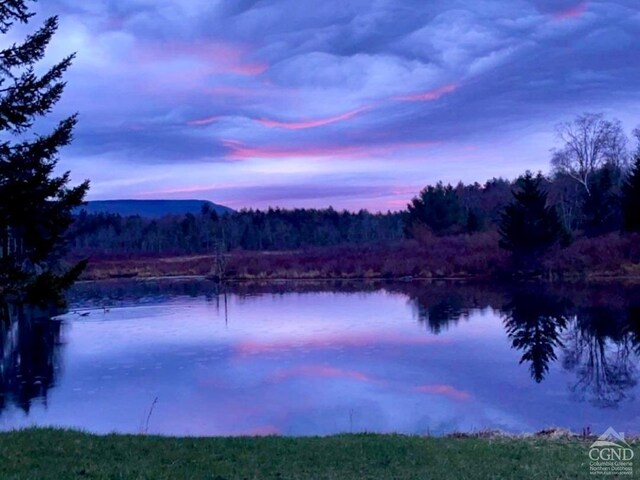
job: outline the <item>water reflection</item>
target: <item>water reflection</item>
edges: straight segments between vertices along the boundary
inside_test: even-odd
[[[516,288],[489,288],[483,285],[460,285],[453,288],[447,284],[408,288],[408,293],[419,321],[426,324],[430,332],[437,335],[467,318],[472,311],[488,307],[502,316],[505,332],[513,348],[521,353],[520,362],[528,365],[531,378],[538,383],[543,381],[551,365],[561,357],[563,368],[574,374],[575,380],[569,388],[577,400],[586,401],[603,408],[614,407],[626,400],[637,383],[637,368],[640,355],[640,292],[637,286],[626,287],[621,297],[619,286],[603,286],[574,290],[566,286],[555,292],[548,286],[532,285]]]
[[[503,310],[505,317],[505,328],[514,348],[523,351],[521,361],[529,364],[532,378],[537,382],[541,382],[549,370],[549,365],[557,360],[559,355],[563,356],[562,365],[566,370],[574,373],[576,379],[570,388],[577,399],[590,402],[600,407],[614,407],[627,398],[631,390],[637,383],[638,342],[637,319],[638,306],[633,305],[626,308],[600,305],[576,306],[570,300],[546,294],[527,292],[514,293],[511,301]]]
[[[640,288],[548,286],[530,285],[516,288],[469,284],[369,283],[302,283],[236,285],[223,292],[207,282],[141,282],[79,285],[72,294],[72,309],[92,309],[89,316],[68,315],[68,345],[62,348],[60,321],[37,320],[20,309],[1,307],[0,428],[49,423],[106,432],[114,430],[134,432],[155,397],[159,399],[149,432],[179,434],[324,434],[356,429],[417,433],[486,428],[532,430],[554,424],[580,430],[587,419],[622,428],[640,415],[634,403],[640,357]],[[611,413],[624,404],[625,416]],[[63,356],[67,370],[61,375]]]
[[[460,320],[468,319],[472,312],[501,305],[505,300],[505,292],[501,289],[492,289],[482,285],[456,284],[436,282],[428,284],[412,283],[381,286],[380,288],[384,288],[401,293],[409,297],[414,313],[420,322],[424,324],[430,332],[436,335],[446,331],[451,327],[458,324]]]
[[[637,384],[638,338],[638,320],[634,313],[638,311],[638,306],[632,306],[627,309],[608,308],[600,306],[589,308],[579,308],[566,335],[563,366],[576,374],[576,381],[571,388],[576,397],[602,407],[614,407],[627,398],[631,389]]]
[[[462,297],[454,293],[445,296],[444,298],[435,300],[427,298],[422,298],[416,301],[416,313],[420,321],[425,323],[431,333],[437,335],[448,329],[450,325],[454,325],[463,318],[467,318],[469,314],[469,309],[464,307],[463,301]]]
[[[539,293],[540,292],[517,292],[513,294],[508,304],[501,309],[504,316],[505,331],[512,343],[513,348],[523,352],[519,363],[528,363],[531,376],[536,382],[541,382],[549,370],[549,364],[557,359],[557,352],[564,347],[561,337],[562,333],[567,327],[569,320],[570,310],[568,301],[563,299]]]
[[[46,404],[49,389],[54,386],[56,377],[61,367],[61,343],[60,338],[61,322],[36,316],[31,309],[4,303],[0,307],[1,313],[0,322],[0,411],[12,403],[27,414],[34,399],[40,399]]]

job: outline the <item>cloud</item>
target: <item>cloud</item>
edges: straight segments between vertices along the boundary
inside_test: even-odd
[[[269,128],[280,128],[294,130],[320,127],[334,123],[344,121],[353,118],[367,109],[361,108],[338,115],[323,118],[308,120],[294,121],[286,122],[261,118],[256,120],[261,124]]]
[[[424,92],[411,95],[394,97],[399,100],[414,101],[433,101],[437,100],[441,97],[446,94],[451,93],[456,91],[458,87],[456,84],[449,84]]]
[[[61,167],[103,154],[124,168],[120,172],[84,165],[80,171],[90,177],[102,198],[136,194],[127,186],[131,171],[144,166],[148,181],[139,187],[143,193],[176,190],[192,183],[189,166],[214,165],[202,183],[226,184],[228,194],[248,195],[247,191],[233,189],[250,179],[253,186],[271,188],[269,201],[293,202],[301,183],[318,195],[315,205],[323,207],[325,187],[297,171],[312,162],[317,182],[331,178],[343,205],[376,207],[409,200],[411,193],[381,198],[361,186],[389,189],[398,185],[461,179],[482,181],[496,174],[510,175],[528,168],[546,168],[550,144],[534,140],[547,137],[555,124],[579,112],[604,110],[610,117],[637,118],[640,102],[636,79],[640,76],[640,4],[635,0],[455,0],[372,2],[327,0],[311,9],[300,1],[118,0],[74,1],[59,0],[34,4],[40,13],[33,21],[42,21],[45,15],[60,14],[61,27],[48,52],[47,63],[77,50],[77,61],[66,77],[68,90],[53,117],[80,111],[80,123],[73,146],[62,157]],[[366,178],[374,173],[388,180],[372,186]],[[460,154],[469,143],[477,146],[476,155]],[[171,180],[160,180],[168,169],[174,173]],[[298,199],[305,205],[313,205],[313,198]],[[243,205],[246,199],[225,197]],[[19,31],[25,33],[35,28],[35,23]],[[213,201],[220,190],[210,190]]]
[[[255,147],[247,146],[238,141],[226,139],[221,142],[229,149],[228,157],[239,160],[262,158],[280,159],[295,158],[310,158],[329,157],[341,160],[353,158],[381,155],[405,149],[417,149],[436,145],[440,142],[418,142],[392,143],[368,145],[363,144],[341,145],[331,144],[327,145],[315,144],[310,145],[274,146],[263,146]]]
[[[253,62],[248,59],[250,53],[247,48],[230,42],[155,42],[149,44],[141,45],[134,53],[134,60],[140,64],[160,65],[166,68],[175,67],[178,71],[181,69],[190,75],[202,75],[231,74],[247,76],[256,76],[262,74],[269,68],[265,62]]]
[[[186,123],[191,126],[202,126],[209,125],[218,121],[221,118],[218,116],[209,116],[211,117],[207,117],[189,121]]]
[[[583,1],[568,8],[553,13],[552,16],[555,20],[566,20],[581,17],[587,11],[588,7],[588,1]]]
[[[547,16],[550,20],[561,21],[581,17],[586,13],[589,8],[590,4],[589,0],[532,0],[533,4],[539,12]]]

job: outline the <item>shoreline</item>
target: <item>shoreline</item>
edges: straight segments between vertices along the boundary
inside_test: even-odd
[[[414,241],[406,241],[392,245],[382,245],[321,247],[289,251],[233,251],[225,254],[222,261],[214,254],[191,254],[169,253],[150,256],[130,255],[87,254],[84,258],[79,251],[69,258],[70,262],[88,258],[89,262],[81,280],[96,280],[116,278],[213,277],[221,275],[229,281],[295,280],[421,280],[526,281],[531,280],[549,282],[561,281],[584,282],[610,280],[632,282],[640,282],[640,236],[611,236],[593,239],[581,239],[564,250],[555,250],[540,258],[534,274],[516,270],[509,255],[498,247],[495,232],[466,237],[435,237],[427,244]]]
[[[433,434],[429,430],[424,434],[414,433],[364,431],[339,432],[322,435],[289,435],[276,433],[260,434],[214,435],[180,435],[156,433],[150,433],[142,431],[136,433],[113,431],[103,433],[59,426],[28,426],[7,430],[0,430],[0,442],[3,436],[14,433],[44,432],[49,431],[80,434],[98,437],[106,437],[111,436],[172,439],[226,439],[249,438],[261,438],[272,437],[286,439],[325,439],[334,437],[363,435],[383,437],[396,437],[430,439],[446,439],[525,440],[539,439],[550,440],[574,440],[584,442],[593,442],[600,436],[591,431],[580,433],[559,427],[548,427],[537,431],[511,432],[498,429],[485,429],[466,431],[453,431],[442,434]],[[640,430],[636,432],[624,432],[626,441],[640,445]]]
[[[516,278],[494,277],[485,275],[481,276],[459,276],[425,277],[400,276],[396,277],[382,276],[351,276],[333,277],[304,275],[283,277],[230,277],[221,282],[204,274],[195,275],[175,274],[165,274],[163,275],[139,275],[131,277],[110,277],[82,278],[75,283],[82,284],[109,282],[140,281],[185,280],[197,280],[232,284],[258,282],[293,282],[316,281],[322,282],[343,281],[365,282],[369,281],[412,282],[494,282],[500,284],[506,282],[528,283],[529,282],[551,284],[579,284],[601,282],[617,282],[640,283],[640,275],[613,275],[597,274],[584,277],[576,277],[572,276],[549,279],[543,277],[525,278]]]

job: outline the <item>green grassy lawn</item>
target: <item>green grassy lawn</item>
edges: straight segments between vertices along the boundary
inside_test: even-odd
[[[588,442],[579,440],[447,438],[363,434],[313,438],[264,437],[250,438],[179,438],[121,435],[98,436],[70,431],[43,429],[33,429],[0,434],[0,478],[7,479],[184,479],[461,479],[511,478],[516,479],[563,479],[592,478],[589,473]],[[640,458],[640,445],[636,444],[636,458]]]

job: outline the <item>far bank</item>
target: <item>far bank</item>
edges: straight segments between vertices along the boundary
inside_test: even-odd
[[[439,237],[432,236],[417,240],[400,241],[391,245],[344,246],[320,247],[291,251],[250,251],[236,250],[222,255],[223,275],[226,280],[294,279],[442,279],[446,278],[471,279],[491,279],[536,278],[544,280],[582,280],[616,278],[632,280],[640,277],[640,235],[615,233],[592,238],[580,238],[565,248],[556,248],[540,257],[535,272],[523,272],[514,267],[508,253],[498,246],[498,233],[488,232],[482,234]],[[133,255],[87,252],[89,264],[82,278],[87,281],[114,278],[142,278],[172,276],[220,276],[221,255],[213,253],[194,255],[181,254]],[[82,259],[83,253],[76,251],[72,257]]]

